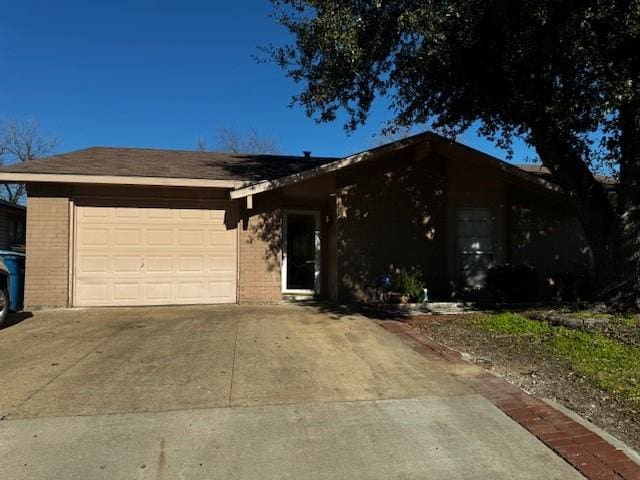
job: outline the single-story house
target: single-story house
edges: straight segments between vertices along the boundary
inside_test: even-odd
[[[378,295],[378,279],[393,268],[419,268],[432,299],[451,299],[483,286],[489,266],[500,264],[531,264],[542,272],[588,273],[593,268],[582,230],[560,190],[538,167],[521,168],[428,132],[342,158],[319,158],[312,156],[252,155],[128,148],[89,148],[0,169],[0,181],[26,183],[28,192],[26,285],[25,304],[29,308],[60,306],[104,306],[270,302],[310,295],[335,301],[372,300]]]
[[[16,204],[0,199],[0,250],[17,250],[19,251],[24,249],[25,241],[26,208],[22,205]]]

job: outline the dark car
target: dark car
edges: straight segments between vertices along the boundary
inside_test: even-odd
[[[10,300],[8,292],[9,282],[9,272],[1,256],[0,258],[0,328],[4,325],[8,316],[10,308]]]

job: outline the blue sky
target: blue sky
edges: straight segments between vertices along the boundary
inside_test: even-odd
[[[271,5],[267,0],[225,1],[137,1],[3,0],[0,5],[0,118],[37,119],[45,133],[54,133],[61,139],[57,151],[68,151],[94,145],[133,146],[193,149],[199,136],[207,139],[210,146],[215,147],[216,131],[221,128],[241,130],[254,129],[277,140],[283,153],[299,154],[304,150],[312,150],[314,155],[344,155],[371,147],[376,134],[389,114],[381,101],[373,112],[368,124],[350,136],[345,133],[340,122],[318,125],[299,107],[289,108],[291,95],[299,89],[274,64],[259,64],[253,59],[259,45],[285,43],[288,34],[270,18]],[[471,132],[461,138],[462,142],[501,157],[505,155]],[[519,144],[515,161],[527,153]]]

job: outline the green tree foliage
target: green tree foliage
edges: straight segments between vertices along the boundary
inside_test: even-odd
[[[270,56],[302,89],[293,99],[306,108],[307,114],[321,121],[334,121],[339,110],[348,113],[347,130],[353,130],[365,122],[374,99],[385,96],[391,103],[389,129],[427,123],[449,135],[460,134],[478,121],[481,133],[508,150],[515,135],[534,147],[575,208],[593,252],[602,295],[615,306],[640,310],[640,0],[411,0],[383,1],[273,0],[277,20],[292,33],[292,44],[269,47]],[[606,162],[619,175],[619,191],[613,204],[591,171]]]

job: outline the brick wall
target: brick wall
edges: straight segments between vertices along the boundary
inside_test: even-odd
[[[25,300],[25,309],[41,307],[63,307],[68,305],[69,238],[69,190],[63,186],[47,185],[28,185],[27,217],[27,242]]]
[[[377,301],[379,276],[397,269],[420,269],[428,290],[436,297],[446,294],[446,232],[445,225],[446,201],[444,163],[442,159],[430,158],[428,162],[399,157],[379,166],[367,164],[366,171],[357,172],[354,179],[357,183],[341,188],[337,196],[337,266],[338,298],[345,301]],[[394,171],[384,171],[392,166]]]
[[[281,230],[282,220],[280,208],[253,214],[245,212],[240,225],[239,260],[239,302],[273,302],[282,300],[281,285]]]
[[[509,262],[508,249],[508,231],[507,184],[504,174],[492,163],[487,164],[472,158],[456,158],[447,160],[447,235],[448,239],[446,255],[448,276],[451,298],[463,298],[469,295],[479,300],[488,300],[485,292],[476,292],[468,290],[461,274],[461,265],[457,239],[458,235],[458,229],[457,216],[460,209],[472,207],[489,208],[493,219],[493,263],[502,264]]]

